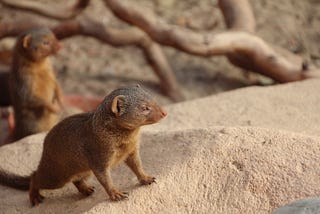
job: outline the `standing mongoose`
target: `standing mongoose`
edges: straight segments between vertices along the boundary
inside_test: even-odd
[[[58,113],[61,105],[62,105],[62,94],[61,89],[56,79],[50,59],[50,55],[55,54],[61,47],[61,45],[52,32],[47,28],[36,28],[25,32],[18,37],[13,53],[13,58],[9,82],[10,86],[11,101],[14,109],[15,127],[13,134],[13,140],[17,140],[29,135],[51,129],[58,121],[59,117]]]
[[[86,195],[90,195],[95,191],[93,187],[87,185],[86,179],[93,173],[109,195],[111,200],[119,200],[127,198],[127,193],[118,190],[113,184],[110,174],[110,170],[123,160],[136,175],[141,184],[146,185],[154,182],[155,178],[146,174],[143,169],[140,159],[138,142],[139,138],[139,130],[141,126],[155,123],[164,118],[167,114],[153,99],[148,93],[138,86],[120,88],[110,93],[94,111],[71,116],[63,120],[51,129],[44,140],[44,145],[41,159],[38,168],[31,176],[22,177],[4,171],[0,171],[0,183],[9,186],[20,189],[29,189],[29,194],[30,202],[35,205],[43,201],[43,197],[39,192],[40,189],[54,189],[59,188],[71,181],[82,194]]]

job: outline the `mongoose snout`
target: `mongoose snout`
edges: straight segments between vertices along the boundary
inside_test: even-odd
[[[151,116],[150,120],[153,120],[153,122],[157,122],[161,120],[162,119],[167,116],[167,113],[162,107],[158,106],[153,106],[154,115],[152,116]]]

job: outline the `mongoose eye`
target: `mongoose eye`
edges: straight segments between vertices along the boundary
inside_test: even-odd
[[[48,41],[43,41],[43,45],[49,45],[51,43]]]
[[[148,106],[142,106],[142,111],[150,111],[152,109]]]

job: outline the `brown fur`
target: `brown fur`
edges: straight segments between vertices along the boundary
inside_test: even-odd
[[[96,110],[92,112],[79,114],[66,118],[55,126],[48,134],[45,139],[43,153],[37,171],[32,174],[30,184],[29,195],[31,203],[34,205],[42,202],[43,197],[39,192],[40,189],[54,189],[59,188],[71,181],[82,194],[89,195],[93,193],[94,188],[86,184],[86,179],[93,173],[104,188],[112,200],[120,200],[127,197],[127,193],[118,190],[113,184],[110,174],[110,170],[118,164],[124,161],[133,172],[135,173],[141,184],[150,184],[154,182],[155,178],[146,174],[142,167],[139,154],[139,130],[141,126],[157,122],[166,116],[166,112],[155,102],[149,94],[139,87],[129,87],[118,89],[109,94]],[[18,188],[26,187],[27,183],[25,178],[13,175],[6,172],[0,172],[0,182]],[[11,180],[5,179],[9,176]],[[21,187],[16,187],[18,183]]]
[[[51,129],[58,121],[59,104],[61,106],[62,92],[54,74],[52,65],[49,56],[56,53],[60,49],[61,45],[50,30],[46,28],[37,28],[24,33],[18,38],[14,49],[14,53],[10,79],[10,86],[11,98],[14,109],[15,117],[15,127],[13,135],[13,140],[17,140],[26,136]]]

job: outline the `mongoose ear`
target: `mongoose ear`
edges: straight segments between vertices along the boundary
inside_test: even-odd
[[[136,84],[137,89],[138,88],[141,88],[140,84]]]
[[[123,113],[123,106],[125,98],[125,96],[123,95],[119,95],[115,97],[112,102],[111,109],[112,111],[117,117],[122,115]]]
[[[23,37],[22,46],[25,48],[29,47],[31,40],[31,35],[27,35]]]

